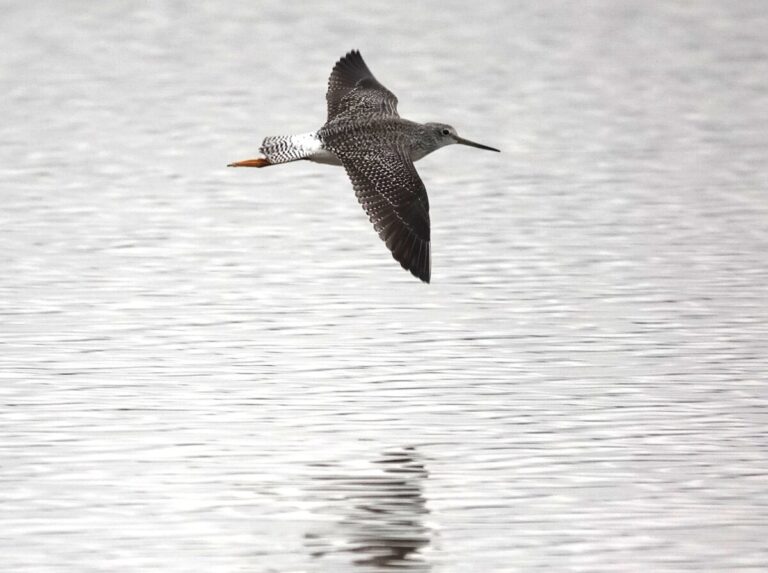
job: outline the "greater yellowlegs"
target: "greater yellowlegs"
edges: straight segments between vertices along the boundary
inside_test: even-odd
[[[396,96],[375,79],[358,51],[353,50],[336,63],[330,76],[326,95],[328,111],[327,121],[319,130],[303,134],[265,137],[260,150],[264,157],[231,163],[231,167],[263,167],[300,160],[305,160],[343,166],[352,182],[356,195],[378,234],[398,262],[415,276],[428,284],[431,274],[429,205],[426,189],[412,163],[446,145],[461,144],[492,151],[500,150],[461,138],[452,126],[440,123],[419,124],[399,117]]]

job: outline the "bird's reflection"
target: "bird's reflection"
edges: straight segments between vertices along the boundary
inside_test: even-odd
[[[418,551],[430,544],[429,531],[422,520],[428,512],[422,486],[429,475],[414,448],[408,447],[384,453],[371,464],[371,469],[363,475],[349,476],[334,476],[318,478],[318,490],[330,503],[329,511],[339,517],[332,529],[322,533],[306,534],[306,542],[313,557],[320,559],[328,559],[343,553],[351,555],[353,563],[368,571],[391,569],[426,572],[430,567],[419,558]]]

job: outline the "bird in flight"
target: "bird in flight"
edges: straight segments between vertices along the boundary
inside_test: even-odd
[[[302,134],[265,137],[260,149],[263,157],[230,163],[229,167],[262,167],[302,160],[344,166],[357,197],[379,236],[402,267],[424,282],[430,283],[431,272],[429,204],[426,189],[414,166],[414,162],[445,145],[460,144],[496,152],[500,150],[461,138],[452,126],[440,123],[417,123],[401,118],[398,113],[396,96],[375,79],[358,50],[352,50],[336,63],[329,78],[327,93],[327,121],[319,130]]]

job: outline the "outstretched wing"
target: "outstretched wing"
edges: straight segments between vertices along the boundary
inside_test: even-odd
[[[395,259],[416,277],[428,283],[431,275],[430,248],[430,222],[427,192],[411,160],[402,148],[394,144],[385,148],[372,150],[348,148],[334,150],[344,166],[353,185],[358,200],[363,207],[379,236],[383,240]]]
[[[358,50],[353,50],[336,63],[329,78],[326,97],[328,106],[328,123],[341,116],[354,117],[365,115],[376,117],[399,117],[396,109],[398,101],[394,94],[377,81],[368,68]]]

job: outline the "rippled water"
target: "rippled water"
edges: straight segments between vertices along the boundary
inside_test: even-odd
[[[5,3],[0,24],[0,377],[0,553],[7,571],[486,571],[764,571],[768,561],[768,350],[768,9],[763,2],[420,3],[416,4],[191,2]],[[265,170],[226,170],[227,162],[252,156],[264,135],[312,130],[325,119],[324,86],[334,60],[357,46],[379,79],[399,96],[404,117],[452,123],[462,135],[504,149],[501,155],[453,146],[418,163],[433,205],[433,285],[423,285],[398,268],[367,222],[341,169],[303,163]]]

